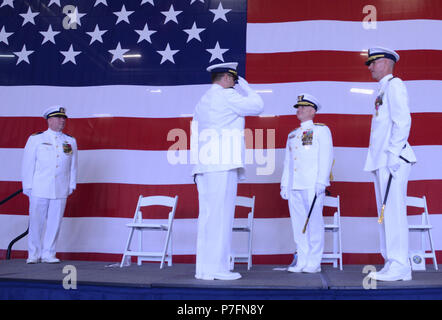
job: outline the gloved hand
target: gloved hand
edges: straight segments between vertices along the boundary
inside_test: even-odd
[[[393,176],[394,177],[395,177],[398,169],[399,169],[400,165],[400,160],[398,156],[390,152],[388,156],[388,161],[387,165],[390,172]]]
[[[23,194],[24,194],[29,197],[31,196],[32,189],[30,188],[26,189],[23,189]]]
[[[238,84],[241,88],[247,92],[253,92],[253,90],[248,83],[243,77],[239,76],[238,79]]]
[[[287,187],[281,187],[280,196],[281,194],[282,199],[287,200],[288,200],[288,192]]]
[[[325,193],[325,190],[326,186],[320,183],[316,183],[315,188],[315,192],[316,196],[320,196],[320,195]]]

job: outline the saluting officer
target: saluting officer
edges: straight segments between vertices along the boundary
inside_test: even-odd
[[[47,121],[48,127],[47,131],[35,133],[29,137],[24,150],[22,173],[23,192],[29,197],[29,220],[28,253],[27,263],[31,264],[40,262],[51,263],[61,262],[56,257],[55,247],[66,203],[67,197],[76,189],[77,173],[77,146],[75,138],[63,133],[67,117],[65,108],[60,106],[48,107],[43,116]]]
[[[244,178],[244,159],[245,147],[244,136],[245,116],[261,114],[264,106],[262,99],[249,85],[246,80],[237,75],[237,62],[229,62],[210,66],[206,69],[211,73],[212,85],[202,97],[196,106],[192,123],[192,152],[197,154],[197,160],[192,171],[196,182],[198,191],[199,207],[196,262],[196,271],[195,278],[203,280],[235,280],[241,277],[240,273],[230,272],[230,260],[231,240],[238,180]],[[234,88],[236,81],[245,92],[245,95],[239,93]]]
[[[281,184],[281,198],[288,200],[294,238],[297,248],[298,259],[296,265],[288,268],[289,272],[299,272],[314,273],[322,271],[320,267],[324,244],[324,228],[322,212],[325,189],[329,185],[330,174],[333,158],[333,148],[331,132],[326,125],[312,123],[316,113],[321,107],[317,99],[309,94],[303,94],[298,97],[298,101],[294,106],[297,110],[296,114],[302,125],[290,133],[287,140],[283,173]],[[313,208],[305,233],[302,232],[315,195],[316,199]]]
[[[381,253],[385,260],[385,266],[378,272],[370,274],[374,279],[384,281],[411,280],[411,268],[408,258],[408,226],[406,208],[407,185],[412,163],[416,162],[415,154],[407,141],[411,126],[411,119],[409,107],[407,90],[403,81],[393,75],[394,66],[399,60],[399,55],[391,49],[378,47],[369,49],[366,63],[373,79],[379,82],[379,90],[373,110],[371,129],[370,142],[364,170],[373,172],[376,197],[379,214],[385,196],[388,183],[391,174],[390,187],[384,213],[384,219],[380,227],[380,239]]]

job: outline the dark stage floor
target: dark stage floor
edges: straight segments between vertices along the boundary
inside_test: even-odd
[[[251,297],[256,298],[257,293],[266,293],[265,299],[271,299],[273,293],[275,298],[281,298],[286,293],[291,293],[288,298],[295,298],[295,292],[310,294],[316,293],[325,297],[327,292],[334,292],[344,296],[353,293],[362,294],[366,291],[373,295],[377,291],[385,294],[392,293],[396,290],[403,292],[421,292],[425,290],[442,293],[442,271],[435,271],[432,265],[427,266],[427,270],[413,272],[413,281],[381,282],[373,283],[364,279],[368,273],[363,273],[363,265],[345,265],[343,271],[334,268],[330,265],[323,265],[321,273],[314,274],[292,273],[282,270],[276,270],[287,266],[263,265],[255,265],[248,272],[245,265],[236,265],[234,269],[242,274],[242,278],[234,281],[222,281],[218,280],[210,281],[198,280],[194,278],[195,264],[175,264],[171,267],[166,266],[161,271],[158,263],[144,263],[141,267],[134,264],[125,268],[111,267],[112,263],[81,261],[64,261],[58,264],[41,264],[27,265],[23,259],[0,260],[0,290],[4,290],[1,299],[18,298],[14,296],[8,296],[7,285],[11,283],[11,287],[45,284],[54,289],[75,292],[87,287],[96,289],[100,287],[105,291],[109,288],[135,290],[143,289],[145,293],[154,289],[158,291],[175,290],[175,298],[180,300],[180,296],[177,292],[183,292],[183,297],[194,298],[204,298],[210,299],[218,295],[210,293],[223,291],[224,295],[218,297],[229,297],[229,292],[255,292]],[[77,289],[71,290],[63,290],[63,284],[71,285],[76,278]],[[185,289],[189,293],[199,290],[205,293],[200,297],[185,294]],[[366,287],[375,285],[377,290],[364,290],[364,283]],[[167,298],[167,296],[151,296],[155,298]],[[102,299],[108,298],[103,294]]]

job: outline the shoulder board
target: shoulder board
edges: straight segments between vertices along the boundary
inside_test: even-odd
[[[398,78],[394,76],[387,81],[389,81],[394,80],[392,79]]]
[[[35,136],[43,133],[44,132],[37,132],[35,133],[34,133],[30,136]]]
[[[321,126],[326,126],[326,124],[320,123],[314,123],[314,125]]]
[[[301,127],[299,127],[295,129],[289,133],[288,138],[290,139],[294,137],[295,135],[295,131]]]
[[[71,135],[64,133],[66,136],[73,138]]]

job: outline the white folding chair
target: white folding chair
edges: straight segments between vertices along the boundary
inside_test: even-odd
[[[323,252],[322,263],[333,263],[333,267],[337,268],[338,261],[340,270],[343,270],[342,261],[342,250],[341,233],[340,210],[340,200],[338,195],[337,197],[325,196],[324,201],[324,207],[328,207],[337,208],[333,216],[333,222],[329,224],[324,224],[324,232],[332,232],[333,238],[333,252]]]
[[[435,270],[438,270],[437,260],[433,244],[433,241],[431,232],[432,226],[430,222],[429,217],[427,206],[426,198],[424,195],[422,198],[416,197],[411,197],[409,195],[406,199],[406,205],[423,209],[421,216],[421,224],[409,224],[408,228],[410,232],[421,232],[421,249],[424,255],[424,258],[432,258]],[[429,241],[429,252],[427,252],[426,241],[427,236]]]
[[[244,219],[235,219],[233,228],[232,229],[233,232],[243,232],[248,233],[248,251],[245,253],[237,253],[232,250],[230,262],[231,262],[230,269],[233,270],[235,262],[247,262],[247,267],[249,271],[252,265],[252,244],[253,224],[254,214],[255,196],[249,197],[237,196],[236,201],[236,207],[245,207],[251,209],[247,216],[247,219],[244,225]]]
[[[152,196],[144,197],[140,194],[138,201],[133,220],[133,222],[126,225],[130,228],[130,230],[120,266],[121,268],[128,262],[130,263],[131,256],[137,256],[137,264],[140,265],[144,261],[161,261],[160,267],[162,270],[165,260],[169,266],[172,266],[172,242],[171,237],[173,222],[178,200],[178,196],[173,197],[165,196]],[[167,232],[165,241],[162,252],[148,252],[143,250],[143,231],[163,231]],[[144,222],[141,210],[142,207],[148,207],[151,206],[164,206],[172,208],[168,215],[167,223],[148,223]],[[135,231],[137,231],[139,236],[138,248],[137,251],[131,251],[131,245],[132,239]]]

